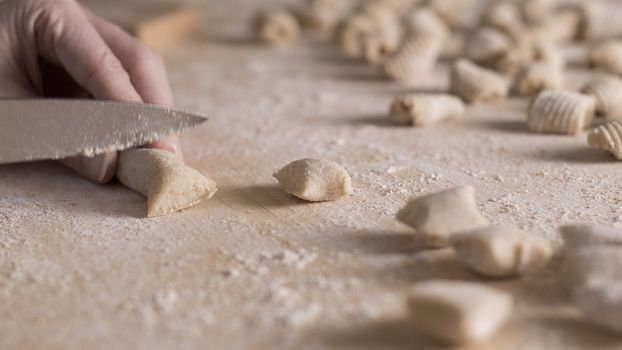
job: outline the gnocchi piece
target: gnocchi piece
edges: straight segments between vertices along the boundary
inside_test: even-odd
[[[589,40],[602,40],[622,36],[622,23],[619,19],[619,15],[622,10],[622,6],[618,3],[608,1],[608,2],[597,0],[586,1],[582,5],[582,12],[583,18],[581,32],[582,38]]]
[[[493,226],[488,228],[456,234],[451,237],[450,242],[456,253],[458,259],[475,272],[485,277],[498,278],[509,277],[540,268],[546,264],[552,255],[552,250],[547,242],[535,236],[514,228],[508,227]]]
[[[595,283],[607,283],[607,281],[617,281],[622,280],[622,247],[618,245],[609,245],[596,244],[579,247],[570,245],[564,246],[561,264],[561,280],[565,288],[572,293],[576,288]]]
[[[336,200],[348,195],[352,192],[351,178],[343,166],[331,161],[316,159],[301,159],[293,162],[281,169],[273,175],[279,182],[282,189],[288,193],[304,200],[313,202],[330,201]]]
[[[301,16],[305,26],[327,36],[332,36],[339,23],[353,8],[355,4],[350,0],[309,0],[308,4]]]
[[[608,227],[585,224],[576,224],[572,225],[565,225],[560,227],[559,230],[564,242],[564,250],[573,250],[592,245],[618,245],[622,246],[622,230],[614,228]]]
[[[496,69],[500,62],[506,60],[513,48],[513,43],[511,38],[506,34],[496,28],[488,27],[484,27],[477,30],[467,41],[465,48],[465,56],[476,63],[486,67]]]
[[[520,10],[523,18],[529,23],[540,23],[546,20],[548,20],[555,15],[555,11],[557,6],[559,2],[558,0],[524,0],[520,2]]]
[[[596,99],[596,111],[601,115],[617,118],[622,118],[622,79],[614,76],[608,76],[602,75],[589,82],[582,90],[585,94],[592,96]]]
[[[562,70],[558,68],[555,68],[548,64],[541,62],[533,62],[520,69],[516,77],[516,84],[515,88],[517,93],[521,96],[532,96],[536,95],[542,91],[549,90],[561,90],[564,86],[564,79]]]
[[[386,9],[380,10],[360,12],[349,18],[338,31],[338,43],[342,50],[347,54],[353,57],[375,57],[372,53],[375,47],[382,50],[395,51],[399,45],[402,35],[401,30],[401,26],[394,14]]]
[[[452,28],[459,29],[467,29],[475,27],[479,18],[480,13],[478,12],[477,0],[428,0],[426,3],[427,6],[437,13],[440,18]]]
[[[525,28],[524,32],[519,34],[522,35],[529,41],[536,43],[544,43],[549,42],[558,43],[571,41],[577,37],[578,35],[581,22],[581,14],[577,11],[571,8],[568,8],[560,11],[547,17],[547,20]]]
[[[578,134],[590,125],[594,117],[595,109],[595,100],[593,97],[572,91],[543,91],[532,100],[529,107],[527,115],[527,125],[530,130],[539,133],[568,134],[569,135]]]
[[[489,221],[480,214],[475,198],[475,189],[470,186],[462,186],[415,198],[396,214],[398,220],[415,229],[418,240],[430,247],[443,247],[448,245],[451,235],[461,232],[479,229],[489,226]]]
[[[297,39],[300,33],[300,26],[296,17],[291,13],[282,9],[278,9],[262,14],[258,19],[256,23],[256,29],[258,37],[265,42],[274,46],[284,46],[290,44]]]
[[[602,125],[592,130],[588,135],[588,144],[593,147],[612,153],[617,160],[622,160],[622,121],[618,120],[615,120]]]
[[[408,34],[412,35],[437,37],[441,40],[446,40],[449,36],[449,29],[442,19],[432,11],[426,8],[422,8],[410,13],[406,19],[406,30]]]
[[[469,282],[442,280],[430,280],[415,284],[408,293],[408,305],[413,326],[419,330],[444,342],[455,345],[483,342],[492,336],[505,323],[512,313],[514,302],[512,295],[507,292],[480,284]]]
[[[447,120],[460,119],[464,116],[465,110],[464,104],[460,99],[450,95],[440,94],[436,95],[430,94],[414,94],[397,97],[393,102],[390,108],[389,118],[395,122],[417,126],[425,126],[442,122]]]
[[[564,85],[564,58],[558,48],[548,45],[538,45],[535,51],[536,61],[528,64],[522,67],[515,78],[515,84],[516,92],[522,96],[531,96],[536,95],[542,91],[547,90],[561,90]]]
[[[615,40],[606,42],[595,47],[590,54],[590,62],[592,66],[610,73],[618,75],[622,74],[622,41]]]
[[[443,43],[441,39],[435,36],[421,35],[411,35],[405,39],[398,50],[387,57],[383,63],[383,67],[386,74],[390,77],[403,83],[410,84],[416,83],[418,79],[420,79],[422,75],[427,74],[434,68],[439,57]]]
[[[217,192],[216,183],[199,172],[187,166],[175,156],[167,151],[152,149],[136,149],[120,152],[116,176],[123,185],[142,194],[147,197],[147,217],[153,217],[164,216],[180,210],[188,208],[197,204],[202,200],[211,198]]]
[[[571,298],[587,320],[596,325],[614,332],[622,333],[622,246],[589,246],[565,253],[562,265],[562,277],[566,287],[570,292]]]
[[[517,4],[509,1],[498,1],[493,3],[489,9],[485,14],[483,20],[484,24],[498,29],[508,34],[510,34],[522,31],[524,26],[520,10]]]
[[[508,94],[510,83],[507,78],[493,71],[478,66],[466,59],[460,59],[454,63],[451,70],[450,85],[450,91],[461,98],[468,103],[489,102],[504,99]]]

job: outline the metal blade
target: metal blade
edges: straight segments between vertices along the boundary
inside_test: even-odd
[[[88,100],[34,99],[0,99],[0,164],[28,161],[63,158],[80,155],[91,156],[113,150],[123,150],[142,145],[172,134],[176,134],[207,121],[206,115],[170,107],[138,103]]]

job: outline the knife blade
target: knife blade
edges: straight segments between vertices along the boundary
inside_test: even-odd
[[[90,156],[114,150],[120,151],[145,144],[169,135],[179,133],[205,122],[208,118],[203,114],[166,106],[129,102],[86,100],[48,99],[0,99],[0,164],[39,160],[58,159],[81,155]]]

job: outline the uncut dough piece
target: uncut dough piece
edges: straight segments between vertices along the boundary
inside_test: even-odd
[[[590,62],[593,67],[598,68],[610,73],[619,75],[622,74],[622,42],[617,40],[606,42],[595,47],[590,54]]]
[[[476,31],[467,41],[465,48],[465,56],[476,63],[489,68],[497,67],[501,61],[505,60],[513,49],[513,43],[511,38],[499,29],[490,27],[482,27]]]
[[[116,176],[122,184],[142,194],[147,197],[148,217],[163,216],[196,205],[202,200],[211,198],[217,192],[216,183],[199,172],[187,166],[175,156],[167,151],[151,149],[135,149],[120,152]]]
[[[593,96],[596,100],[596,111],[601,115],[618,119],[622,119],[622,79],[615,76],[603,76],[598,77],[587,83],[587,84],[582,91],[586,94]]]
[[[442,94],[435,95],[431,94],[414,94],[397,97],[392,104],[390,110],[389,118],[398,123],[402,123],[417,126],[425,126],[434,124],[449,120],[460,119],[464,117],[465,109],[464,103],[458,98],[450,95]]]
[[[582,39],[593,40],[600,40],[622,36],[622,23],[619,18],[622,10],[622,6],[614,1],[589,0],[582,3],[582,10],[583,20],[581,33]]]
[[[537,44],[535,50],[535,61],[525,65],[520,69],[515,79],[515,88],[519,95],[524,96],[533,96],[545,90],[561,90],[564,85],[564,73],[565,59],[563,55],[557,47],[547,44]]]
[[[501,75],[493,71],[478,66],[466,59],[460,59],[452,66],[450,82],[450,91],[459,96],[468,103],[486,102],[504,99],[508,94],[510,83],[508,79]]]
[[[521,96],[533,96],[545,90],[561,90],[564,86],[564,77],[562,69],[555,67],[543,62],[533,62],[521,68],[516,77],[516,92]]]
[[[543,91],[531,101],[527,114],[527,126],[532,131],[540,133],[569,134],[568,135],[578,134],[591,124],[594,117],[596,102],[593,97],[583,94],[571,91]]]
[[[470,186],[462,186],[418,197],[412,200],[396,214],[397,219],[416,230],[417,239],[430,247],[442,247],[447,246],[451,235],[461,232],[479,229],[489,226],[489,222],[479,212],[475,198],[475,189]]]
[[[565,251],[562,266],[562,273],[563,281],[577,307],[581,310],[587,320],[594,324],[615,332],[622,333],[622,247],[618,245],[614,246],[594,245],[573,250]]]
[[[333,35],[339,22],[349,14],[355,5],[353,0],[309,0],[307,5],[301,15],[303,24],[307,27],[320,33],[328,37]]]
[[[459,260],[466,264],[469,268],[485,277],[500,278],[520,275],[526,272],[540,268],[548,262],[552,254],[552,250],[546,241],[515,228],[494,226],[484,229],[456,234],[451,237],[450,242],[456,253]]]
[[[421,79],[423,75],[430,74],[436,64],[443,46],[443,40],[437,36],[431,35],[411,35],[405,39],[398,50],[387,57],[383,64],[384,71],[390,77],[401,82],[409,84],[414,83]]]
[[[274,176],[279,182],[282,189],[288,193],[304,200],[315,202],[326,201],[333,201],[348,195],[352,192],[351,178],[343,166],[331,161],[314,159],[302,159],[291,163],[274,174]]]
[[[554,15],[557,5],[559,5],[559,0],[524,0],[520,2],[520,9],[523,17],[527,22],[532,23],[538,23],[548,19]]]
[[[622,160],[622,121],[618,120],[615,120],[602,125],[592,130],[588,135],[588,144],[593,147],[607,151],[613,154],[616,159]]]
[[[483,19],[483,24],[499,29],[506,33],[514,33],[522,30],[523,26],[524,26],[520,10],[517,4],[509,1],[498,1],[491,4]]]
[[[289,44],[296,40],[300,33],[300,26],[296,17],[291,13],[285,10],[275,10],[262,14],[258,19],[256,25],[256,29],[258,37],[265,42],[271,45],[278,46],[284,46]]]
[[[565,225],[560,227],[559,230],[564,242],[564,250],[579,249],[586,246],[595,245],[618,245],[622,246],[622,229],[586,224],[574,224],[572,225]]]
[[[411,288],[408,294],[408,303],[411,319],[416,328],[444,342],[456,345],[482,342],[491,337],[508,319],[513,309],[514,299],[509,293],[477,283],[440,280],[431,280],[418,283]]]

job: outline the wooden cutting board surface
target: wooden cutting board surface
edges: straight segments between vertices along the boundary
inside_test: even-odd
[[[306,42],[288,49],[272,50],[250,42],[245,27],[253,11],[269,2],[215,0],[194,3],[202,10],[207,37],[165,53],[178,106],[204,111],[212,116],[208,123],[183,137],[187,163],[216,179],[221,190],[210,202],[165,218],[145,219],[145,199],[117,184],[97,187],[53,162],[0,167],[0,348],[83,349],[275,348],[360,349],[436,348],[436,344],[413,331],[406,318],[403,294],[414,282],[432,278],[475,280],[510,291],[518,298],[514,317],[491,342],[471,349],[614,349],[622,346],[619,338],[585,324],[558,285],[556,264],[543,273],[517,280],[483,281],[456,262],[451,250],[422,251],[415,246],[412,232],[397,223],[393,216],[409,197],[465,183],[477,187],[479,208],[493,223],[514,225],[533,232],[558,245],[557,225],[576,221],[612,225],[622,225],[621,167],[609,155],[587,148],[584,135],[577,137],[534,135],[524,129],[525,100],[513,99],[496,105],[471,107],[464,121],[421,129],[399,128],[384,122],[389,102],[397,94],[416,90],[441,91],[447,86],[447,70],[444,64],[417,88],[407,88],[388,81],[367,65],[344,57],[330,45]],[[354,195],[335,203],[308,204],[284,194],[276,185],[271,173],[293,160],[308,157],[328,158],[343,164],[353,177]],[[109,17],[131,22],[133,15],[126,6],[146,6],[144,2],[90,2],[86,3]],[[590,75],[582,68],[573,66],[569,80],[571,87],[579,87]]]

